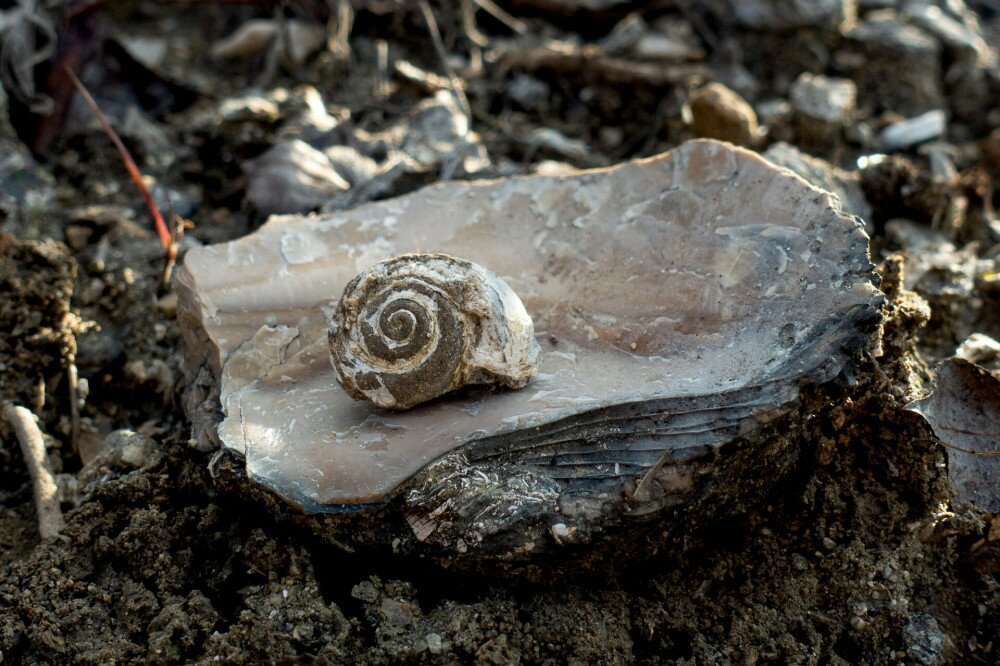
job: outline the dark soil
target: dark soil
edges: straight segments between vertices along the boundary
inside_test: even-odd
[[[46,207],[5,221],[0,238],[0,400],[19,402],[37,413],[65,492],[66,530],[52,541],[39,543],[29,477],[13,433],[0,425],[0,663],[360,663],[993,664],[1000,648],[1000,528],[993,515],[951,502],[944,451],[920,416],[902,408],[928,386],[930,365],[955,350],[959,330],[1000,337],[1000,294],[978,278],[971,296],[955,299],[903,289],[899,257],[880,265],[888,298],[881,356],[867,359],[854,396],[820,406],[795,468],[763,503],[697,528],[683,548],[665,539],[654,557],[540,584],[485,571],[462,573],[389,553],[348,552],[216,485],[207,469],[212,456],[189,447],[190,424],[180,407],[184,386],[183,351],[168,288],[161,286],[162,249],[116,151],[82,107],[57,104],[71,96],[43,65],[37,74],[57,101],[55,117],[41,120],[10,99],[13,128],[56,183]],[[193,227],[185,243],[222,241],[242,236],[261,222],[245,197],[241,163],[275,143],[280,122],[255,116],[217,125],[217,102],[248,90],[262,62],[221,65],[201,53],[249,17],[273,15],[257,3],[141,3],[89,9],[66,26],[58,57],[76,63],[89,60],[83,78],[117,127],[133,105],[163,133],[159,145],[140,132],[123,136],[145,173],[188,200]],[[548,158],[587,168],[660,152],[694,136],[681,111],[689,91],[710,77],[730,84],[743,72],[756,84],[743,92],[750,102],[787,97],[789,84],[804,70],[864,80],[848,41],[836,30],[749,31],[707,3],[655,3],[643,16],[691,21],[707,56],[705,73],[673,82],[615,76],[580,65],[532,68],[485,58],[483,71],[466,82],[473,123],[495,164],[529,170]],[[279,67],[266,89],[313,85],[327,105],[348,110],[353,128],[375,132],[400,119],[429,93],[418,84],[396,79],[388,96],[377,94],[379,39],[392,57],[443,73],[418,10],[375,1],[358,3],[348,62],[322,52],[298,67]],[[995,164],[960,157],[961,183],[934,182],[927,156],[913,150],[861,175],[878,262],[900,249],[882,242],[885,222],[902,216],[939,231],[960,245],[974,239],[979,258],[994,260],[1000,246],[981,226],[993,211]],[[550,4],[504,3],[540,34],[594,41],[627,15],[627,10],[553,12]],[[156,28],[166,15],[191,47],[171,71],[154,71],[133,60],[120,45],[123,36]],[[1000,87],[993,81],[971,105],[982,113],[950,124],[947,139],[968,148],[1000,124],[993,107]],[[101,451],[107,433],[127,427],[154,442],[156,454],[127,462]],[[449,52],[471,53],[458,4],[434,5]],[[592,147],[586,156],[567,155],[523,140],[536,128],[553,128]],[[549,87],[543,102],[529,108],[508,94],[513,77],[527,72]],[[849,137],[817,153],[850,171],[871,147]],[[860,91],[857,122],[874,128],[902,116]],[[940,202],[962,197],[968,205],[957,227],[941,226]],[[327,4],[302,1],[286,5],[288,15],[326,20]],[[982,33],[996,48],[1000,19],[981,2]],[[513,37],[503,22],[480,12],[480,30],[495,39]],[[433,172],[396,182],[388,197],[438,177]],[[178,73],[200,70],[219,84],[206,91]],[[73,419],[71,367],[78,368],[79,423]],[[794,130],[775,121],[771,138],[794,138]],[[940,81],[928,81],[954,106],[954,94]]]

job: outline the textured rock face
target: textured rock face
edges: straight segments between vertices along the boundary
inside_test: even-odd
[[[508,508],[492,514],[500,530],[530,515],[563,515],[547,528],[558,542],[572,534],[573,498],[586,497],[613,504],[622,498],[687,492],[693,484],[689,464],[737,437],[746,437],[796,404],[801,387],[833,379],[876,327],[881,296],[873,284],[865,233],[831,196],[750,152],[713,141],[694,141],[654,158],[563,177],[538,176],[487,182],[440,184],[400,198],[326,216],[274,218],[246,239],[188,252],[177,285],[192,377],[206,368],[218,384],[223,415],[216,434],[224,447],[245,458],[247,475],[309,512],[382,502],[408,486],[410,507],[428,510],[410,522],[418,539],[436,528],[426,520],[433,506],[454,506],[461,488],[478,487],[476,501]],[[377,262],[411,251],[442,252],[469,259],[497,273],[516,291],[533,320],[540,352],[539,374],[521,391],[468,390],[395,414],[349,398],[337,383],[327,353],[327,326],[347,281]]]

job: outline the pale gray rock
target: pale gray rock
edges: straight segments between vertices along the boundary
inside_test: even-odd
[[[793,108],[791,104],[783,98],[770,98],[758,102],[755,107],[759,120],[763,125],[767,126],[769,131],[773,131],[775,127],[790,125],[793,117]]]
[[[961,302],[969,297],[975,287],[975,277],[979,273],[978,266],[987,262],[977,258],[977,247],[973,245],[959,248],[942,233],[927,226],[908,220],[894,219],[887,222],[885,235],[890,244],[903,248],[906,258],[904,287],[913,290],[939,306],[949,303]]]
[[[375,177],[379,172],[379,165],[375,160],[361,153],[353,147],[345,145],[336,145],[325,148],[323,152],[339,175],[353,187],[362,185]]]
[[[471,131],[468,118],[462,113],[450,92],[444,91],[416,106],[406,121],[389,132],[390,136],[399,137],[398,143],[400,151],[422,165],[433,168],[440,166],[442,180],[473,173],[489,166],[489,159],[478,135]]]
[[[617,23],[608,34],[597,43],[601,50],[610,55],[619,55],[633,48],[642,36],[648,33],[649,26],[639,13],[632,13]]]
[[[790,93],[790,100],[796,114],[796,127],[799,140],[808,145],[824,145],[831,144],[851,121],[857,101],[857,87],[852,80],[802,73],[793,84]]]
[[[180,322],[192,377],[204,368],[217,383],[224,416],[215,433],[227,453],[244,462],[247,476],[308,512],[339,511],[402,497],[415,538],[462,551],[493,533],[516,534],[520,556],[552,544],[587,540],[600,523],[683,505],[701,492],[696,479],[717,469],[713,452],[737,437],[747,438],[794,407],[801,387],[835,379],[878,326],[881,295],[873,284],[865,234],[857,221],[845,215],[829,194],[750,152],[712,141],[693,141],[659,157],[563,176],[528,176],[494,181],[441,183],[399,198],[319,217],[276,217],[244,240],[189,250],[177,277]],[[379,261],[415,250],[449,253],[488,267],[512,286],[534,321],[540,372],[523,390],[467,390],[404,412],[388,412],[344,394],[328,358],[327,330],[347,281]],[[713,492],[737,492],[728,484]]]
[[[811,184],[835,195],[846,212],[867,221],[871,219],[871,207],[865,198],[860,183],[859,175],[835,167],[824,160],[805,154],[792,145],[780,142],[771,146],[762,154],[765,158],[777,165],[788,169],[802,177]]]
[[[288,140],[299,139],[317,147],[328,144],[332,141],[343,138],[337,130],[349,116],[347,109],[334,109],[333,114],[325,103],[320,93],[314,87],[306,85],[293,89],[287,100],[283,101],[285,120],[277,134],[278,140]]]
[[[903,630],[903,639],[907,654],[919,664],[923,666],[934,666],[942,662],[945,643],[944,635],[935,616],[926,612],[914,612],[909,616]]]
[[[156,465],[162,460],[163,454],[162,449],[152,440],[132,430],[115,430],[105,437],[101,451],[81,469],[78,475],[81,486],[85,489],[88,484],[103,483],[113,478],[141,469],[148,469]]]
[[[941,5],[961,8],[959,12],[949,12],[937,3],[927,0],[909,1],[905,6],[903,15],[922,29],[938,38],[944,45],[961,57],[967,57],[980,66],[985,66],[995,59],[995,55],[982,36],[975,14],[966,7],[963,2],[946,2]]]
[[[211,49],[212,57],[225,60],[254,58],[262,56],[266,50],[276,44],[280,49],[280,54],[290,68],[300,65],[311,55],[320,49],[326,43],[327,29],[320,24],[297,19],[279,20],[258,18],[246,21],[229,36],[215,43]]]
[[[508,85],[507,92],[510,98],[527,110],[540,110],[548,104],[550,93],[549,86],[543,81],[530,75],[521,73],[515,76]]]
[[[280,116],[280,105],[272,99],[254,92],[249,92],[245,94],[228,98],[220,102],[210,119],[217,118],[224,122],[232,123],[245,122],[254,122],[262,124],[269,124],[275,122]]]
[[[998,366],[997,362],[1000,361],[1000,342],[982,333],[973,333],[957,349],[956,356],[985,367]]]
[[[943,110],[935,109],[911,118],[894,123],[883,130],[880,135],[880,140],[883,150],[890,151],[905,149],[941,136],[945,133],[947,122],[946,115]]]
[[[22,224],[27,223],[35,214],[43,214],[49,211],[54,198],[55,180],[49,172],[36,163],[28,148],[21,143],[9,121],[6,92],[0,85],[0,226],[10,224],[8,231],[22,231]]]
[[[335,193],[347,190],[351,186],[337,172],[325,154],[298,139],[280,143],[253,160],[248,160],[243,166],[247,179],[247,200],[264,216],[276,214],[303,213],[316,208]]]
[[[344,210],[372,200],[406,192],[434,180],[469,177],[489,169],[491,164],[481,137],[470,129],[468,120],[459,108],[451,92],[443,91],[416,106],[410,114],[385,130],[373,134],[355,129],[347,138],[347,144],[362,156],[379,155],[379,160],[374,174],[370,174],[371,163],[363,158],[359,160],[342,151],[338,153],[328,151],[335,168],[351,182],[352,188],[327,198],[322,207],[325,212]],[[350,175],[358,176],[369,173],[367,180],[351,180]],[[348,160],[352,162],[346,174],[342,168]]]

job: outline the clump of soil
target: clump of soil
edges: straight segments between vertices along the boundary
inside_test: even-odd
[[[7,399],[26,404],[39,411],[44,403],[47,381],[63,372],[74,361],[76,352],[76,335],[82,328],[70,311],[70,301],[77,273],[76,263],[63,244],[52,240],[21,242],[6,234],[0,234],[0,328],[3,332],[0,342],[0,391]]]

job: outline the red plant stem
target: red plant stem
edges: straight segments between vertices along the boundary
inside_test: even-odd
[[[173,253],[173,240],[161,213],[144,181],[140,172],[135,162],[125,146],[89,92],[68,65],[63,67],[75,87],[89,107],[115,145],[133,181],[145,199],[148,208],[153,218],[160,242],[168,256]]]

